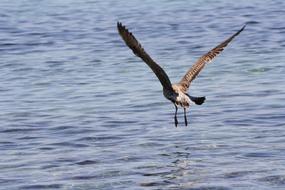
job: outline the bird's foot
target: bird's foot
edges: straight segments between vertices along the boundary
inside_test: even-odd
[[[185,122],[185,126],[189,126],[188,125],[187,117],[184,118]]]
[[[189,125],[188,124],[186,112],[186,108],[184,108],[184,116],[185,126]]]
[[[175,118],[175,127],[179,126],[178,125],[178,121],[176,116]]]

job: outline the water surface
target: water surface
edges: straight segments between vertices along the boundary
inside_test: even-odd
[[[0,2],[0,117],[1,121],[0,136],[0,189],[132,189],[223,189],[285,189],[285,99],[284,76],[285,44],[285,1],[249,1],[241,0],[237,2],[220,0],[176,1],[160,0],[155,2],[134,0],[126,2],[112,0],[108,1],[73,0],[55,1],[24,1],[4,1]],[[193,106],[188,113],[190,127],[184,127],[182,109],[179,114],[180,125],[175,129],[173,117],[175,107],[163,97],[160,84],[149,68],[126,47],[117,33],[116,26],[117,20],[125,23],[141,42],[147,51],[166,71],[173,82],[177,82],[200,56],[248,23],[247,27],[227,48],[220,56],[207,66],[191,86],[190,94],[197,96],[207,96],[207,101],[201,106]]]

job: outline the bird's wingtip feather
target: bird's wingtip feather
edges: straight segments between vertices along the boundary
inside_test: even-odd
[[[117,21],[117,27],[118,29],[124,27],[120,21]]]

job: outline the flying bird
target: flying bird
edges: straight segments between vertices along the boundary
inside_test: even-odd
[[[217,55],[221,53],[228,44],[238,35],[243,31],[246,25],[245,25],[238,31],[230,37],[211,50],[207,53],[200,57],[187,72],[182,79],[178,83],[172,84],[168,76],[164,70],[148,55],[142,46],[135,37],[121,22],[117,22],[117,28],[120,35],[128,47],[132,50],[135,55],[139,57],[150,67],[157,77],[163,87],[163,93],[166,99],[170,100],[174,104],[175,108],[174,122],[176,127],[178,126],[177,113],[178,107],[182,107],[184,110],[184,121],[186,126],[188,125],[186,113],[186,109],[189,108],[191,101],[198,105],[202,105],[206,99],[205,96],[201,97],[195,97],[188,94],[188,90],[191,83],[197,76],[207,63],[211,62]]]

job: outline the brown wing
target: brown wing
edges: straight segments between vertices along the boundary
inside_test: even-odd
[[[169,78],[165,72],[158,64],[153,61],[151,57],[147,54],[141,45],[136,39],[131,32],[130,33],[126,27],[121,24],[123,23],[118,22],[117,25],[118,31],[120,35],[125,42],[127,46],[131,49],[132,49],[133,53],[142,59],[152,70],[156,75],[160,81],[160,82],[165,89],[172,90],[172,86],[170,81]]]
[[[184,91],[185,92],[187,91],[189,87],[191,82],[193,81],[203,68],[206,64],[213,60],[217,55],[221,53],[228,44],[238,35],[243,31],[246,25],[244,25],[241,29],[229,38],[214,48],[206,54],[199,58],[197,62],[190,68],[186,74],[181,80],[179,83]]]

